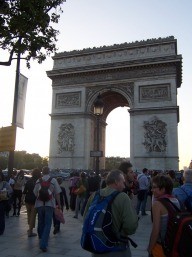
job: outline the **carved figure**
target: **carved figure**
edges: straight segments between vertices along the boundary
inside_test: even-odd
[[[166,136],[167,129],[166,128],[167,124],[156,117],[154,117],[154,118],[147,122],[145,120],[143,128],[147,131],[144,133],[144,139],[145,139],[143,143],[148,153],[149,152],[165,152],[166,150],[167,143]]]
[[[60,129],[58,135],[58,140],[57,140],[59,148],[59,153],[64,152],[62,151],[67,151],[71,152],[74,151],[74,146],[75,146],[74,142],[74,138],[75,132],[74,128],[72,124],[62,124],[59,129]]]

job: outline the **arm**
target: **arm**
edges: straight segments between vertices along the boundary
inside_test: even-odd
[[[116,216],[117,218],[114,217],[114,220],[115,218],[118,226],[119,221],[122,224],[121,229],[121,231],[125,236],[134,234],[138,226],[138,217],[135,210],[132,206],[130,198],[124,193],[120,193],[116,198],[114,201],[114,210],[112,204],[112,211],[114,211],[114,216]],[[115,215],[116,212],[117,216]]]
[[[157,201],[156,200],[153,204],[152,209],[153,216],[153,220],[152,231],[150,237],[149,244],[147,249],[149,254],[151,254],[152,250],[156,243],[160,233],[160,228],[161,212],[161,203],[160,203]]]
[[[56,193],[58,194],[55,194],[56,201],[59,209],[61,209],[60,198],[60,193]]]
[[[69,205],[67,196],[66,191],[64,187],[60,188],[62,189],[62,191],[65,203],[67,211],[69,209]]]

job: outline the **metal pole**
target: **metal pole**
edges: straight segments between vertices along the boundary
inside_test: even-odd
[[[18,53],[17,60],[16,70],[15,85],[14,100],[13,107],[12,124],[16,126],[17,111],[18,99],[19,82],[20,66],[20,53]],[[9,153],[8,166],[8,175],[10,176],[13,171],[14,161],[14,151],[10,151]]]
[[[99,145],[99,139],[100,125],[100,121],[99,123],[100,119],[100,117],[101,116],[97,115],[97,146],[96,144],[97,148],[96,150],[99,151],[100,146]],[[96,173],[98,176],[99,172],[99,156],[97,156],[96,159]]]

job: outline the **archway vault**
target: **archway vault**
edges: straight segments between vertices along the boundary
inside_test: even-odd
[[[105,122],[107,117],[111,111],[118,107],[128,107],[132,108],[133,106],[133,96],[134,98],[133,84],[131,83],[126,87],[122,88],[118,88],[118,86],[112,86],[107,89],[101,89],[103,88],[94,91],[90,97],[88,97],[87,101],[86,112],[89,113],[93,113],[93,106],[94,102],[99,94],[100,94],[104,103],[104,111],[102,117],[102,118]]]
[[[112,110],[120,106],[125,107],[129,107],[130,119],[130,158],[134,168],[140,170],[145,167],[152,169],[164,170],[171,169],[177,170],[179,157],[178,154],[178,133],[177,128],[179,120],[179,108],[177,105],[177,91],[181,84],[182,80],[182,56],[177,54],[177,41],[173,36],[165,38],[151,39],[145,41],[93,48],[60,53],[56,54],[53,58],[54,62],[53,70],[47,72],[48,77],[52,79],[52,87],[53,91],[52,98],[51,127],[50,143],[49,164],[50,168],[93,169],[93,159],[90,155],[90,152],[95,149],[95,130],[96,120],[93,114],[93,104],[99,93],[102,97],[104,102],[104,112],[102,118],[101,140],[100,145],[104,155],[101,159],[101,168],[105,168],[105,134],[106,118]]]

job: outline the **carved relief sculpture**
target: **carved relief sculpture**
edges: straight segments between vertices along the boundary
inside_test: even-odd
[[[162,101],[171,100],[170,94],[171,95],[170,89],[170,85],[168,83],[167,85],[163,85],[141,86],[139,91],[140,93],[140,102],[151,101],[158,101],[156,100]]]
[[[167,125],[166,123],[160,120],[156,117],[153,117],[152,119],[148,121],[144,121],[144,130],[145,128],[144,139],[145,139],[143,143],[148,153],[149,152],[164,152],[166,151],[167,143],[166,135],[167,131],[166,127]]]
[[[74,128],[72,124],[62,124],[59,129],[58,138],[57,143],[58,141],[59,151],[57,152],[61,153],[65,151],[73,152],[74,150],[74,145],[75,147],[74,140],[75,132]]]
[[[80,106],[81,101],[80,97],[80,95],[81,97],[80,92],[75,92],[77,93],[62,93],[56,94],[56,108],[67,107],[73,107]]]

